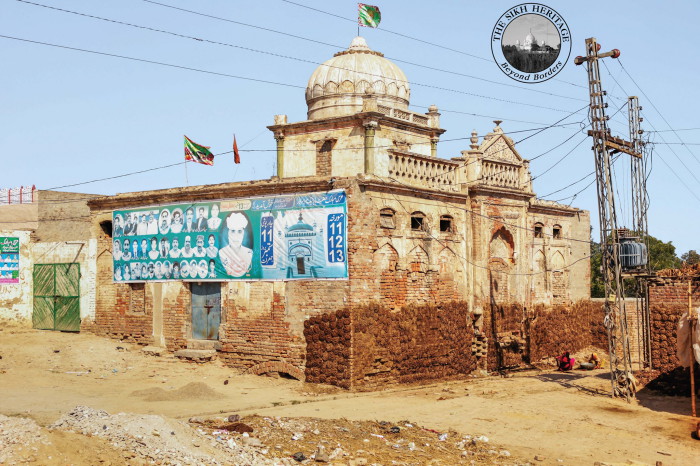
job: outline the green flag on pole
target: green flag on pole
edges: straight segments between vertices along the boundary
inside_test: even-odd
[[[214,165],[214,156],[209,150],[210,147],[200,145],[194,142],[185,135],[185,159],[188,161],[192,161],[203,164],[208,165]]]
[[[379,8],[380,7],[358,3],[358,22],[360,26],[366,27],[377,28],[381,20],[381,14]]]

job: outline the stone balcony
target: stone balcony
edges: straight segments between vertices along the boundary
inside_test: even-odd
[[[454,161],[391,149],[388,153],[389,160],[388,171],[389,177],[406,184],[414,186],[456,192],[460,190],[459,173],[460,163]]]
[[[422,114],[410,111],[403,110],[382,105],[377,105],[377,111],[383,115],[403,120],[424,126],[437,127],[439,126],[439,122],[425,114]]]

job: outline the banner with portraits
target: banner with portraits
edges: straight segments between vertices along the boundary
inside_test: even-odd
[[[19,284],[19,262],[20,242],[18,237],[4,237],[0,236],[0,284]]]
[[[113,212],[113,246],[114,282],[127,283],[154,281],[173,281],[286,280],[342,279],[348,277],[346,237],[347,229],[347,211],[346,194],[341,189],[328,192],[260,197],[153,206]]]

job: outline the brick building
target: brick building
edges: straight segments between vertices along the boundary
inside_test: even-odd
[[[0,188],[0,237],[17,239],[19,244],[18,270],[18,280],[0,282],[0,317],[42,329],[79,331],[82,320],[90,321],[94,320],[95,274],[95,255],[97,241],[90,234],[90,211],[87,205],[87,200],[98,196],[89,194],[51,191],[27,187],[10,190]],[[13,261],[8,255],[0,254],[0,261]]]
[[[285,115],[276,115],[271,129],[277,146],[277,176],[265,180],[121,194],[89,201],[92,218],[91,232],[96,241],[96,311],[94,320],[84,320],[82,326],[103,334],[176,350],[186,348],[215,350],[226,363],[257,373],[276,372],[353,387],[384,366],[401,366],[404,375],[441,364],[452,369],[439,375],[468,372],[473,367],[472,338],[484,342],[484,323],[494,305],[518,303],[522,306],[569,304],[589,297],[589,212],[536,198],[527,162],[497,122],[495,128],[481,139],[474,131],[469,148],[449,159],[436,156],[442,132],[437,106],[422,114],[409,110],[410,86],[402,70],[358,38],[312,73],[306,92],[308,120],[289,123]],[[322,279],[314,274],[329,262],[314,266],[312,239],[308,238],[308,254],[289,254],[286,279],[257,280],[241,278],[206,280],[206,291],[198,279],[115,280],[113,248],[115,211],[150,209],[154,212],[167,205],[206,205],[208,209],[244,209],[261,199],[273,206],[275,197],[320,196],[330,192],[343,192],[346,200],[347,230],[342,250],[348,273],[341,279]],[[367,344],[374,314],[384,319],[374,327],[411,337],[400,347],[429,354],[430,361],[396,362],[400,355],[383,354],[359,364],[359,347]],[[213,296],[220,313],[213,321],[215,337],[201,338],[194,316],[200,295]],[[316,232],[321,225],[306,223],[303,210],[298,211],[298,232]],[[469,358],[457,360],[448,355],[459,348],[440,342],[453,340],[460,334],[459,351],[469,352]],[[263,252],[253,248],[253,266],[264,268]],[[343,377],[320,377],[322,371],[341,371]],[[409,314],[412,325],[393,325]],[[359,373],[345,375],[345,366]],[[306,241],[298,235],[292,238],[300,244]],[[377,342],[377,351],[390,351]],[[449,312],[440,310],[450,302]],[[170,215],[180,208],[167,208]]]

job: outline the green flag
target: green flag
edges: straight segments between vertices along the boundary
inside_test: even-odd
[[[358,22],[360,26],[376,28],[379,24],[381,20],[381,14],[379,8],[380,7],[368,5],[362,3],[358,3]]]
[[[203,164],[208,165],[214,165],[214,155],[209,151],[209,147],[200,145],[194,142],[185,135],[185,159],[188,161],[192,161]]]

